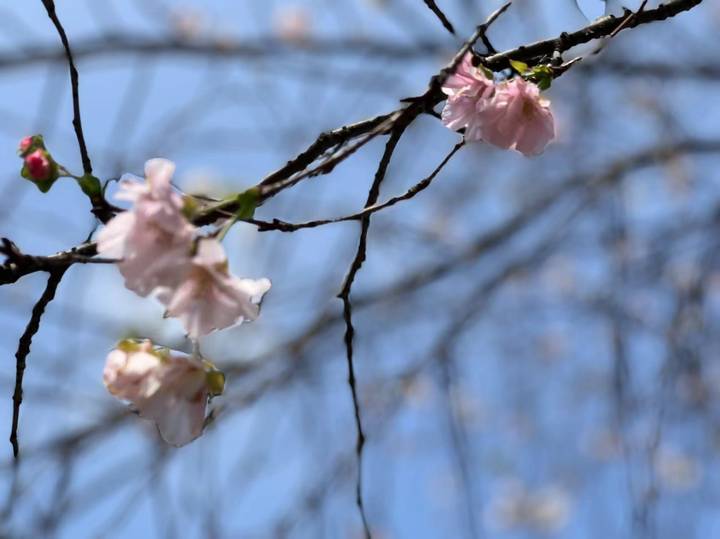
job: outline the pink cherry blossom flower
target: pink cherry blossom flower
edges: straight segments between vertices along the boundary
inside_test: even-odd
[[[116,198],[133,202],[133,209],[119,214],[108,223],[98,236],[98,252],[106,256],[121,258],[118,267],[125,280],[126,287],[145,297],[159,287],[173,287],[179,283],[188,269],[195,229],[182,214],[183,199],[171,189],[171,180],[175,164],[160,158],[147,161],[145,169],[147,181],[142,183],[125,178],[121,181],[121,189]]]
[[[192,259],[192,266],[181,283],[176,288],[163,290],[157,297],[167,306],[166,316],[179,318],[190,337],[194,339],[218,329],[222,329],[235,324],[256,319],[259,314],[259,304],[263,296],[271,287],[270,281],[265,278],[257,280],[238,278],[229,274],[227,258],[221,244],[217,240],[205,238],[198,242],[197,253]]]
[[[490,102],[478,107],[478,122],[481,126],[482,139],[486,142],[502,148],[513,148],[527,156],[539,155],[555,137],[554,119],[549,107],[549,102],[541,97],[539,89],[534,83],[526,81],[519,76],[511,80],[499,84]]]
[[[141,417],[154,421],[163,439],[170,444],[177,446],[185,445],[202,434],[209,395],[221,395],[224,384],[224,376],[201,361],[177,352],[155,347],[147,340],[142,342],[124,341],[108,355],[104,372],[104,383],[112,395],[132,403]]]
[[[25,166],[31,179],[39,181],[48,180],[52,173],[52,164],[45,151],[41,149],[38,149],[26,156],[24,160]]]
[[[442,89],[443,93],[449,96],[454,96],[461,92],[465,92],[474,95],[483,93],[486,88],[493,86],[493,80],[486,75],[482,69],[473,65],[473,53],[467,52],[453,74],[449,76],[443,84]]]
[[[441,116],[443,124],[450,129],[455,130],[465,128],[465,139],[469,141],[477,141],[482,140],[482,126],[478,112],[488,101],[494,93],[494,87],[493,80],[487,77],[483,71],[472,64],[472,54],[468,52],[464,57],[454,74],[445,81],[442,90],[448,97]]]
[[[442,89],[448,97],[441,116],[444,125],[453,130],[465,129],[465,140],[470,141],[483,141],[505,149],[513,148],[527,156],[540,154],[555,135],[554,120],[547,100],[541,98],[539,88],[533,83],[519,77],[496,84],[480,68],[473,66],[471,53],[467,53],[455,73],[448,78]]]

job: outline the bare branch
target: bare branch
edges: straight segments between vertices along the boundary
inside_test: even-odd
[[[57,16],[55,8],[54,0],[42,0],[47,12],[59,35],[64,48],[68,63],[70,72],[73,107],[73,126],[77,139],[82,160],[83,168],[85,174],[92,174],[92,165],[88,153],[83,131],[80,109],[79,88],[79,75],[75,65],[67,36],[63,26]]]
[[[27,325],[24,332],[19,341],[16,355],[16,371],[15,386],[13,394],[13,415],[10,438],[13,449],[13,454],[16,459],[19,455],[19,443],[18,438],[19,416],[23,392],[22,386],[27,357],[29,353],[33,337],[39,331],[40,321],[48,304],[54,299],[57,288],[68,266],[64,266],[50,271],[46,287],[43,293],[33,308],[30,320]]]
[[[703,0],[672,0],[664,4],[660,4],[656,9],[645,10],[628,19],[611,16],[605,17],[581,29],[571,33],[563,32],[559,37],[540,41],[487,57],[483,61],[483,65],[495,71],[510,67],[509,60],[519,60],[527,63],[531,66],[541,62],[545,58],[549,59],[555,52],[563,53],[573,47],[604,37],[608,37],[620,29],[629,29],[645,24],[665,20],[695,7],[700,4]]]
[[[270,222],[251,219],[246,221],[257,226],[259,231],[263,231],[276,230],[284,232],[292,232],[300,229],[309,228],[313,228],[324,225],[342,222],[358,220],[394,205],[402,201],[409,200],[429,186],[440,172],[455,154],[465,144],[464,140],[455,145],[455,146],[432,172],[431,174],[410,188],[403,194],[392,198],[381,204],[375,204],[366,208],[359,212],[339,218],[318,220],[310,221],[302,223],[290,223],[275,219]]]
[[[455,30],[453,26],[444,13],[440,9],[436,4],[435,0],[423,0],[426,5],[439,20],[445,29],[451,34],[455,35]]]

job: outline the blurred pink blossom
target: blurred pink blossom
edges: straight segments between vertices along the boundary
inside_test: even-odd
[[[257,280],[237,278],[229,273],[227,257],[220,243],[213,239],[204,238],[199,240],[196,255],[192,258],[191,267],[178,287],[162,290],[158,297],[167,307],[166,316],[180,318],[190,338],[196,338],[244,321],[253,321],[259,314],[259,303],[272,284],[265,278]]]
[[[298,43],[307,39],[311,33],[311,15],[305,8],[298,6],[286,6],[277,10],[274,15],[274,19],[273,23],[275,32],[279,38],[285,41]]]

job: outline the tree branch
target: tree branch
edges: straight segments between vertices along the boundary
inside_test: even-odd
[[[69,67],[71,83],[73,107],[73,126],[78,143],[82,161],[84,174],[92,174],[92,165],[89,157],[83,132],[80,109],[79,90],[79,75],[75,65],[67,36],[63,26],[57,16],[55,8],[54,0],[41,0],[47,12],[59,35],[64,48]]]
[[[16,373],[15,386],[13,394],[13,414],[10,438],[9,439],[12,445],[14,458],[18,458],[19,454],[18,428],[19,424],[19,416],[23,393],[22,385],[26,362],[34,335],[39,331],[40,321],[48,304],[54,299],[57,288],[68,266],[63,266],[50,271],[46,287],[43,293],[33,308],[30,320],[27,325],[24,332],[19,341],[16,355]]]
[[[367,236],[371,217],[367,215],[362,218],[360,236],[356,253],[338,296],[343,301],[343,316],[346,327],[344,339],[348,372],[348,383],[352,397],[357,434],[356,441],[357,471],[356,494],[356,501],[362,520],[366,539],[371,539],[371,533],[365,512],[362,489],[362,469],[365,440],[357,391],[353,349],[354,329],[352,321],[352,305],[350,299],[350,292],[356,275],[362,266],[366,256]],[[406,119],[402,124],[396,125],[386,145],[367,198],[366,207],[374,205],[377,201],[381,185],[386,175],[388,167],[395,149],[407,126],[411,120]]]
[[[660,4],[656,9],[644,10],[629,18],[619,18],[612,16],[602,17],[597,21],[581,29],[571,33],[563,32],[556,38],[539,41],[484,58],[483,65],[494,71],[510,68],[509,59],[526,62],[531,66],[538,64],[545,58],[549,59],[556,52],[562,53],[578,45],[586,43],[599,38],[608,37],[619,31],[637,27],[643,24],[665,20],[695,7],[700,4],[703,0],[671,0],[664,4]]]
[[[455,29],[446,16],[440,9],[436,4],[435,0],[423,0],[426,5],[439,20],[445,29],[451,34],[455,35]]]
[[[431,174],[410,188],[403,194],[392,198],[383,203],[365,207],[362,211],[341,217],[332,219],[326,219],[309,221],[301,223],[288,223],[274,218],[271,222],[252,219],[246,221],[257,226],[259,231],[265,231],[276,230],[284,232],[293,232],[300,229],[313,228],[329,224],[349,221],[360,220],[365,217],[394,205],[402,201],[409,200],[429,186],[440,172],[460,148],[464,146],[465,142],[464,140],[455,145],[455,146],[432,172]]]

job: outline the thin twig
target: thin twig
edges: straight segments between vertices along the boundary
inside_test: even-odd
[[[703,0],[672,0],[660,5],[655,9],[645,10],[626,22],[613,16],[603,17],[588,26],[571,33],[563,32],[556,38],[539,41],[484,58],[483,65],[495,72],[510,67],[509,60],[517,60],[525,62],[531,66],[536,65],[545,58],[549,58],[556,52],[562,53],[578,45],[587,43],[593,40],[609,36],[621,26],[623,30],[633,28],[643,24],[665,20],[673,17],[683,12],[688,11],[700,4]]]
[[[311,228],[337,223],[358,220],[392,206],[402,201],[409,200],[428,187],[440,172],[460,148],[464,147],[465,141],[463,140],[455,145],[453,149],[448,153],[438,166],[434,169],[430,175],[414,185],[403,194],[391,198],[384,203],[371,205],[359,212],[341,217],[332,219],[325,219],[309,221],[301,223],[290,223],[275,219],[269,222],[252,219],[246,221],[257,226],[259,231],[266,231],[275,230],[285,232],[292,232],[300,229]]]
[[[38,332],[41,318],[48,304],[54,299],[57,288],[68,267],[64,266],[51,271],[44,291],[32,310],[32,314],[23,334],[19,340],[16,355],[16,376],[13,397],[13,414],[11,432],[9,439],[13,448],[13,455],[17,459],[19,455],[19,445],[18,436],[19,416],[23,393],[22,385],[26,362],[34,335]]]
[[[367,237],[370,221],[370,214],[362,218],[360,235],[357,251],[341,289],[337,296],[343,303],[343,318],[345,322],[346,329],[344,337],[348,372],[348,384],[350,388],[353,404],[357,435],[356,440],[357,471],[356,492],[356,502],[362,519],[365,537],[367,539],[372,537],[364,506],[362,487],[362,475],[363,453],[365,442],[365,435],[363,430],[359,400],[357,390],[353,353],[353,340],[355,331],[352,321],[352,305],[350,299],[351,288],[357,273],[362,266],[366,257]],[[396,124],[386,145],[367,198],[366,207],[374,205],[379,197],[380,187],[386,175],[388,167],[398,143],[408,125],[412,120],[408,114],[402,123]]]
[[[445,29],[449,32],[454,35],[455,34],[455,30],[453,26],[449,20],[436,4],[435,0],[423,0],[426,5],[439,20]]]
[[[70,73],[73,107],[73,126],[77,139],[82,160],[83,168],[85,174],[92,174],[92,165],[88,153],[83,131],[80,109],[79,88],[79,75],[75,65],[67,36],[63,26],[57,16],[55,8],[54,0],[41,0],[46,9],[49,17],[57,30],[64,48],[69,67]]]
[[[643,12],[647,4],[648,0],[644,0],[636,12],[629,12],[620,25],[600,44],[598,48],[594,50],[591,54],[594,55],[600,54],[604,49],[609,41],[617,35],[620,31],[626,27],[630,21],[635,19],[639,13]]]
[[[24,254],[13,242],[6,238],[0,238],[0,253],[8,258],[0,267],[0,285],[13,283],[26,275],[40,271],[51,271],[77,263],[115,263],[115,259],[94,258],[97,252],[95,243],[85,243],[50,256],[35,256]]]

